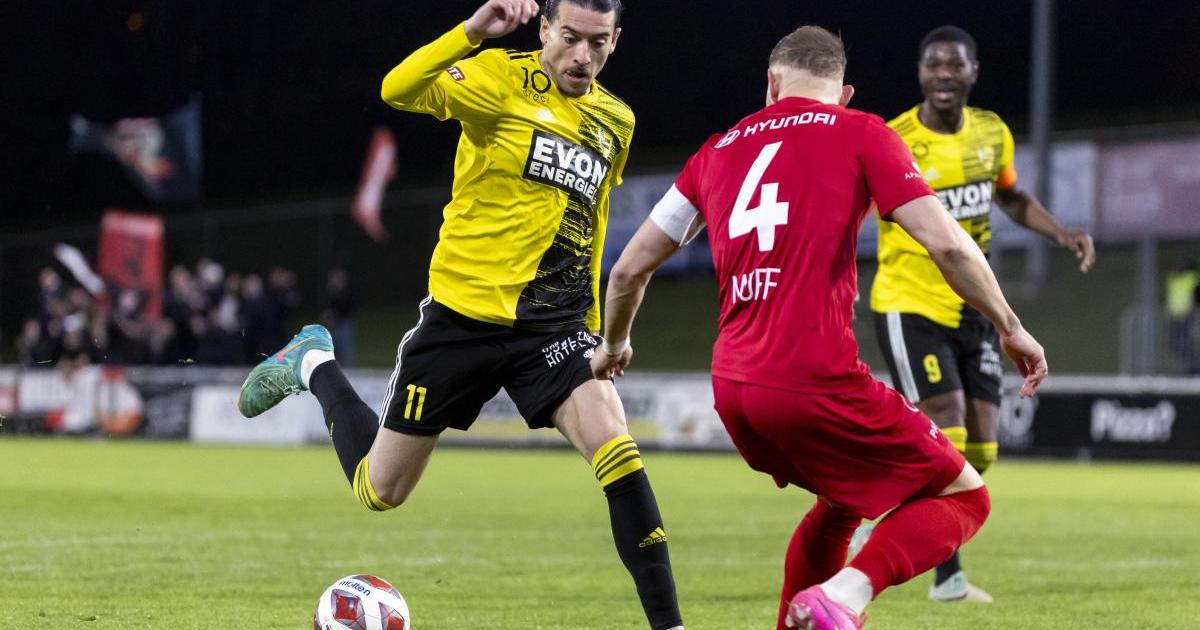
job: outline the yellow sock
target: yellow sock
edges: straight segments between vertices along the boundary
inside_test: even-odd
[[[371,484],[368,469],[368,457],[364,456],[357,466],[352,486],[354,492],[357,498],[369,509],[373,511],[384,511],[392,509],[395,507],[386,503],[379,498]]]
[[[602,487],[606,486],[628,475],[644,468],[642,460],[636,443],[630,435],[624,434],[609,441],[596,452],[592,459],[592,466],[596,477]]]
[[[965,454],[967,438],[967,428],[960,426],[954,426],[940,429],[951,443],[954,448],[961,453]]]
[[[998,442],[966,442],[964,455],[968,462],[981,474],[989,468],[998,458]]]

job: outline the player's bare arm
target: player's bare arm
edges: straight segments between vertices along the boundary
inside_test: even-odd
[[[655,271],[679,249],[679,244],[674,241],[651,219],[647,219],[627,245],[616,263],[610,272],[605,302],[604,342],[600,351],[595,353],[592,360],[592,371],[597,378],[605,379],[623,375],[623,370],[630,362],[633,352],[629,341],[633,322],[637,311],[644,298],[645,289]]]
[[[470,42],[477,45],[487,39],[497,38],[508,34],[538,15],[539,7],[535,0],[487,0],[463,25]]]
[[[1059,224],[1042,204],[1035,197],[1024,191],[1015,187],[997,191],[995,199],[998,206],[1016,223],[1026,228],[1055,240],[1058,245],[1073,252],[1080,263],[1080,271],[1086,273],[1095,263],[1095,249],[1093,239],[1085,230],[1070,230]]]
[[[900,226],[929,252],[930,256],[954,291],[991,321],[998,330],[1002,347],[1018,368],[1025,380],[1020,394],[1025,397],[1032,395],[1046,377],[1048,370],[1043,348],[1023,327],[1005,299],[997,281],[980,249],[950,216],[935,196],[921,196],[900,206],[890,215]]]

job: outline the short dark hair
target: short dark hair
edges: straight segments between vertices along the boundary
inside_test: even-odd
[[[614,27],[619,26],[623,7],[621,0],[565,0],[565,1],[582,8],[602,13],[615,12]],[[542,14],[550,21],[554,21],[557,15],[559,7],[564,0],[545,0],[542,10]]]
[[[798,69],[806,70],[818,77],[827,78],[839,77],[845,74],[846,60],[844,45],[840,37],[821,27],[807,24],[795,30],[781,39],[772,50],[769,61],[770,66],[782,64]]]
[[[963,44],[967,52],[972,59],[977,59],[977,46],[973,37],[963,29],[952,25],[944,25],[931,30],[921,41],[918,52],[918,59],[922,59],[928,46],[935,43],[946,42]]]

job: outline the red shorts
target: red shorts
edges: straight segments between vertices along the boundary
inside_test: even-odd
[[[713,377],[715,407],[734,443],[751,468],[771,475],[780,487],[795,484],[861,517],[873,519],[910,498],[936,495],[957,478],[966,462],[930,419],[910,405],[902,396],[873,378],[865,377],[861,387],[848,392],[833,394],[802,393]]]

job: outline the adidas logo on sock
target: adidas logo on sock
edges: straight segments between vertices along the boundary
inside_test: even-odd
[[[667,536],[663,528],[661,526],[656,528],[639,544],[639,548],[644,548],[651,545],[667,541]]]

